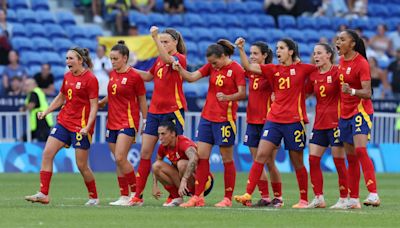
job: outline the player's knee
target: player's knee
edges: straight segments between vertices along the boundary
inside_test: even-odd
[[[127,160],[126,156],[121,156],[123,155],[116,154],[115,157],[115,163],[116,161],[117,165],[122,165],[126,160],[127,162]]]
[[[152,168],[154,173],[159,173],[161,171],[162,167],[162,161],[157,161],[153,163]]]
[[[177,167],[180,174],[185,172],[187,167],[187,162],[180,162],[180,160],[177,164]]]

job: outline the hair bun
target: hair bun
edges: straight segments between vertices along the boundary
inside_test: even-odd
[[[124,40],[120,40],[116,43],[118,44],[125,45],[125,41]]]

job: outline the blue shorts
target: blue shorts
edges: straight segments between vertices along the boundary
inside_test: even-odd
[[[359,113],[348,119],[344,119],[340,118],[339,122],[340,136],[340,141],[345,142],[350,144],[354,144],[353,140],[353,136],[359,134],[361,134],[368,135],[368,139],[370,138],[370,134],[372,127],[372,123],[373,115],[371,115]]]
[[[77,132],[72,132],[68,130],[60,124],[58,122],[52,129],[49,136],[53,137],[65,143],[68,148],[71,144],[73,148],[80,149],[84,149],[86,150],[90,148],[91,140],[91,135],[89,134],[85,136]]]
[[[263,133],[261,139],[271,142],[277,146],[279,146],[283,137],[284,140],[285,148],[287,150],[300,151],[304,150],[306,141],[306,137],[305,132],[304,125],[300,122],[288,124],[284,124],[267,121],[264,126]]]
[[[158,136],[158,128],[161,122],[165,121],[165,120],[173,118],[175,122],[176,126],[177,133],[178,135],[182,135],[183,134],[184,124],[184,111],[185,110],[181,109],[174,112],[163,114],[153,114],[149,112],[147,116],[147,118],[146,125],[143,133],[159,137]]]
[[[135,140],[136,132],[134,128],[124,128],[126,129],[116,130],[111,130],[107,129],[106,134],[106,141],[109,143],[116,143],[117,139],[119,134],[124,134],[134,138],[134,142]]]
[[[260,141],[264,126],[264,124],[248,124],[247,126],[246,133],[244,139],[244,145],[251,147],[258,147]]]
[[[232,124],[228,121],[224,122],[212,122],[205,119],[201,117],[196,135],[197,141],[204,142],[213,145],[225,146],[229,146],[234,145],[235,141],[236,130],[236,126],[233,121]]]
[[[325,147],[331,146],[332,147],[336,146],[339,147],[343,146],[343,144],[340,140],[340,132],[339,128],[332,128],[334,129],[329,129],[321,130],[313,129],[313,130],[311,134],[309,143],[315,144],[318,145]]]

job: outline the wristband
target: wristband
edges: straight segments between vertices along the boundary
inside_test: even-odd
[[[354,96],[356,94],[356,90],[355,89],[351,89],[351,96]]]
[[[142,122],[144,124],[146,124],[147,120],[148,119],[143,119]]]

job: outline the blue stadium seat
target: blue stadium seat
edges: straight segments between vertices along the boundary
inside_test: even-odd
[[[386,24],[389,30],[392,31],[396,30],[398,25],[400,24],[400,18],[391,18],[387,20],[385,20],[386,22]]]
[[[185,13],[184,18],[185,26],[192,28],[195,27],[206,27],[206,24],[204,20],[199,15],[195,14],[188,14],[190,13],[186,14]]]
[[[86,31],[83,27],[79,26],[72,25],[74,26],[69,26],[65,27],[65,29],[67,33],[71,39],[86,38]]]
[[[204,3],[202,0],[201,2],[197,2],[196,4],[196,8],[198,8],[194,11],[190,11],[193,12],[201,14],[208,14],[212,12],[213,12],[213,3],[204,1]]]
[[[315,43],[319,42],[320,38],[320,34],[315,30],[307,29],[302,31],[303,32],[303,36],[306,38],[306,42],[309,43]]]
[[[227,6],[224,1],[215,1],[211,4],[213,4],[213,6],[211,10],[211,13],[222,14],[220,13],[225,13],[227,9]]]
[[[56,38],[52,40],[53,45],[55,50],[56,51],[64,56],[68,49],[74,46],[75,46],[69,39],[63,38]]]
[[[189,41],[185,43],[188,55],[190,54],[192,55],[196,55],[198,54],[198,50],[197,45],[195,42]]]
[[[185,27],[177,27],[176,29],[180,32],[183,37],[184,40],[187,41],[195,41],[196,39],[196,38],[193,32],[189,28]]]
[[[328,39],[328,41],[331,41],[333,37],[334,38],[336,36],[336,32],[335,32],[331,30],[328,30],[324,29],[319,31],[320,37],[324,37]]]
[[[354,29],[359,28],[361,28],[363,30],[368,30],[369,28],[369,23],[370,23],[368,19],[356,18],[352,20],[350,24],[350,27]]]
[[[227,30],[223,28],[216,28],[212,30],[213,34],[213,36],[216,42],[219,39],[225,38],[226,39],[229,37],[228,34]]]
[[[276,42],[277,42],[281,39],[285,37],[285,33],[282,30],[274,28],[271,28],[266,30],[268,34],[267,41],[268,43],[272,43],[275,47]]]
[[[47,24],[44,26],[47,32],[47,37],[52,38],[50,39],[59,38],[67,38],[67,34],[65,30],[60,25],[56,24]]]
[[[39,53],[30,51],[28,52],[22,52],[21,55],[21,63],[25,64],[23,65],[28,65],[29,67],[33,65],[41,65],[43,61],[43,59]]]
[[[53,67],[53,66],[57,66],[64,67],[65,63],[64,58],[63,58],[56,52],[42,52],[41,54],[43,57],[45,62],[49,64]]]
[[[20,9],[18,10],[17,11],[17,17],[20,23],[35,23],[37,22],[35,13],[32,10],[28,9]]]
[[[76,45],[83,48],[87,48],[89,49],[91,53],[95,53],[97,48],[97,42],[93,40],[89,39],[82,38],[78,38],[73,40]]]
[[[276,27],[274,18],[272,16],[268,15],[259,15],[258,18],[259,18],[259,22],[261,27],[259,28],[274,28]]]
[[[147,14],[147,18],[149,22],[149,26],[159,26],[157,27],[165,26],[166,24],[167,19],[168,21],[168,16],[164,16],[163,14],[156,13],[152,13],[148,15]]]
[[[205,41],[201,41],[203,42],[199,42],[198,45],[198,49],[199,53],[198,56],[203,57],[207,56],[206,55],[206,53],[208,46],[216,42]]]
[[[368,15],[372,17],[380,17],[385,18],[391,15],[388,9],[385,5],[377,4],[368,4]],[[399,7],[398,5],[396,8]]]
[[[264,29],[254,28],[252,28],[248,30],[248,37],[246,39],[246,43],[252,43],[256,41],[262,41],[266,42],[268,37],[268,34],[266,30]]]
[[[56,22],[55,17],[54,19],[54,14],[49,11],[38,11],[36,14],[36,18],[38,23],[45,24],[55,24]]]
[[[27,0],[11,0],[7,1],[7,2],[10,8],[15,10],[18,9],[28,9],[29,7]]]
[[[334,29],[332,25],[332,22],[330,18],[328,17],[318,17],[314,19],[316,24],[315,27],[315,28],[319,30],[322,29]]]
[[[55,77],[54,84],[54,88],[55,86],[56,91],[60,91],[61,87],[63,83],[63,76],[58,78],[57,77],[54,73],[53,73]]]
[[[389,15],[392,17],[400,17],[400,9],[399,4],[400,2],[396,4],[395,3],[387,4],[387,8],[389,11]]]
[[[11,36],[16,37],[27,37],[27,35],[26,30],[24,25],[18,23],[14,23],[13,26],[12,34],[14,34]]]
[[[29,67],[28,71],[28,75],[33,76],[41,71],[41,65],[33,65]]]
[[[64,67],[60,66],[53,66],[52,65],[51,70],[54,75],[55,79],[61,79],[61,83],[64,76],[66,69],[64,65]]]
[[[183,85],[183,90],[185,94],[186,95],[190,97],[190,96],[197,97],[201,95],[198,87],[196,84],[197,83],[192,83],[184,82]]]
[[[35,47],[36,51],[54,51],[53,44],[53,43],[48,40],[49,39],[43,38],[35,37],[37,38],[33,38],[32,41]]]
[[[241,21],[239,20],[237,16],[233,15],[226,14],[222,14],[221,16],[223,21],[225,22],[225,27],[231,28],[230,27],[234,28],[236,27],[241,28],[243,26]]]
[[[297,18],[297,28],[300,29],[315,29],[316,27],[316,19],[312,17],[301,16]]]
[[[377,17],[371,18],[373,17],[369,18],[369,23],[368,30],[373,31],[375,32],[377,28],[378,25],[383,24],[387,24],[386,19],[384,20],[383,18]]]
[[[232,3],[228,3],[227,6],[228,12],[231,14],[247,14],[248,12],[247,8],[246,10],[246,5],[244,3],[240,2],[230,2]]]
[[[27,35],[30,37],[45,37],[47,35],[47,31],[45,29],[41,24],[33,23],[29,23],[25,25],[25,27],[27,31]]]
[[[177,27],[182,26],[184,25],[183,18],[181,14],[172,14],[174,15],[170,15],[168,21],[166,21],[166,25],[169,27]]]
[[[17,16],[15,11],[11,9],[9,9],[7,10],[6,21],[10,23],[14,23],[17,22]]]
[[[296,20],[294,16],[288,15],[281,15],[279,16],[278,17],[278,22],[279,28],[283,29],[296,28],[297,28],[296,24]]]
[[[245,1],[247,2],[244,2],[248,14],[264,15],[265,14],[264,7],[262,2],[249,1]]]
[[[32,0],[31,2],[31,6],[32,10],[36,10],[34,11],[41,10],[47,10],[47,12],[50,8],[49,5],[49,1],[47,0]]]
[[[228,30],[229,37],[231,41],[231,42],[235,42],[236,39],[240,37],[244,37],[244,38],[248,37],[248,34],[246,30],[238,28],[233,28]]]
[[[207,27],[212,27],[219,28],[224,27],[225,23],[219,15],[213,14],[207,14],[203,16],[205,17],[204,18],[207,23]]]
[[[286,37],[292,38],[294,41],[299,42],[307,42],[307,39],[302,31],[295,29],[285,29],[284,31],[286,35]]]
[[[309,45],[306,43],[298,43],[299,52],[301,56],[311,56],[311,55],[313,52],[313,45]]]
[[[368,37],[366,38],[370,39],[377,34],[375,33],[377,32],[371,31],[363,31],[363,36]]]
[[[129,17],[129,22],[131,25],[135,25],[139,27],[144,26],[149,29],[149,23],[146,15],[142,14],[137,11],[131,10],[132,11],[129,11],[128,19]]]
[[[11,39],[11,42],[13,49],[17,50],[19,52],[28,51],[32,51],[33,49],[33,45],[32,40],[25,37],[16,37]]]
[[[197,3],[196,3],[189,1],[184,1],[184,7],[187,13],[196,13],[198,8],[197,7]]]
[[[214,38],[212,33],[211,30],[203,28],[195,28],[191,30],[194,34],[194,38],[195,37],[197,42],[204,41],[210,41],[210,42],[214,41]]]
[[[341,25],[344,25],[349,26],[350,24],[349,20],[348,20],[344,18],[339,17],[335,17],[333,18],[332,19],[332,26],[334,27],[331,27],[335,30],[338,30]]]
[[[95,37],[102,36],[103,34],[103,29],[98,25],[92,25],[88,26],[85,26],[84,28],[86,31],[86,38],[95,39],[97,38]]]
[[[247,28],[265,28],[261,22],[260,24],[260,19],[258,15],[246,14],[248,15],[244,15],[243,19],[242,17],[242,22],[244,23],[244,27]]]
[[[63,26],[75,25],[76,23],[74,17],[74,16],[71,12],[67,11],[62,11],[64,12],[58,12],[57,15],[58,23]]]

